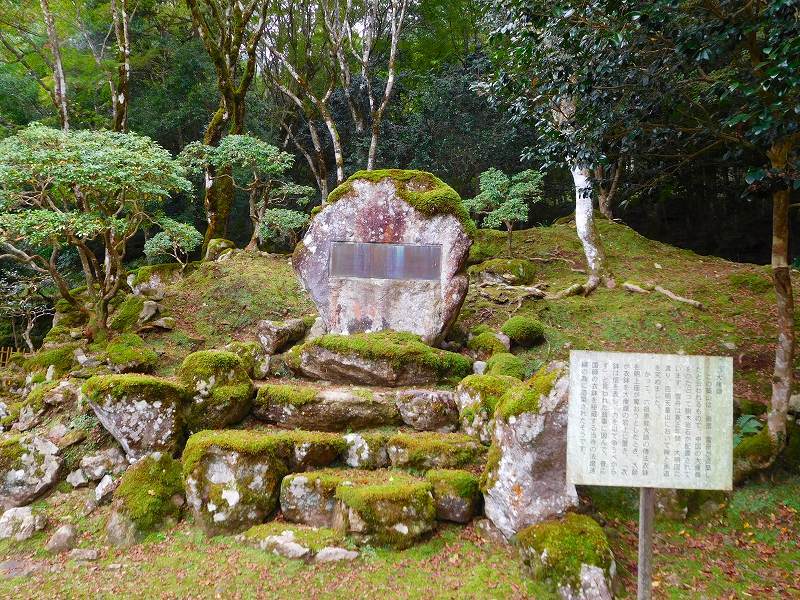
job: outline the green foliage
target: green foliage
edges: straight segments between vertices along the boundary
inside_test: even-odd
[[[471,199],[465,200],[465,205],[472,213],[484,215],[482,226],[489,228],[497,228],[504,225],[510,229],[513,223],[525,223],[528,218],[529,205],[540,202],[541,198],[540,188],[543,175],[537,171],[526,170],[509,177],[501,171],[495,168],[491,168],[480,174],[480,193]]]
[[[736,447],[740,445],[745,438],[759,433],[763,427],[763,424],[758,420],[756,416],[749,414],[742,415],[736,420],[735,425],[733,441],[733,446]]]
[[[505,352],[495,354],[487,361],[487,365],[485,373],[489,375],[513,377],[517,379],[524,379],[526,371],[525,366],[521,359],[511,353]]]
[[[185,147],[179,157],[180,162],[185,165],[190,172],[198,174],[203,172],[210,166],[220,170],[236,168],[235,176],[240,187],[246,188],[258,182],[281,175],[293,165],[294,157],[272,145],[250,135],[228,135],[216,146],[205,145],[200,142],[192,142]]]
[[[308,223],[310,218],[308,214],[298,211],[281,208],[274,208],[265,210],[260,226],[260,231],[262,239],[269,241],[286,242],[293,248],[296,241],[298,232],[304,228]]]
[[[193,226],[167,218],[161,218],[158,223],[162,230],[146,241],[144,247],[144,254],[151,263],[168,258],[172,258],[184,265],[189,254],[202,245],[203,237]]]
[[[531,346],[544,341],[544,327],[540,321],[531,317],[521,316],[513,316],[502,325],[501,331],[510,338],[512,342],[521,346]]]
[[[183,485],[181,464],[166,454],[150,455],[145,457],[127,469],[113,495],[115,506],[136,525],[137,530],[142,533],[151,531],[159,527],[167,517],[179,517],[180,509],[172,497],[183,494]]]

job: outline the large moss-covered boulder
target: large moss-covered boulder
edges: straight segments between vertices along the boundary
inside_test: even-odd
[[[397,548],[406,548],[433,529],[436,516],[436,509],[430,483],[401,472],[393,471],[381,471],[363,472],[363,479],[358,480],[344,470],[344,480],[335,487],[336,507],[332,526],[338,532],[351,535],[359,542],[374,545],[385,545]]]
[[[484,374],[489,375],[512,377],[519,379],[523,379],[526,373],[526,369],[522,360],[517,356],[508,352],[503,352],[492,355],[487,362],[486,369]]]
[[[287,444],[278,437],[253,431],[226,430],[222,431],[205,431],[192,435],[187,442],[182,459],[187,502],[197,522],[210,534],[238,532],[264,521],[274,512],[278,504],[280,483],[287,472],[286,465],[280,456]]]
[[[432,490],[439,520],[467,523],[479,512],[481,498],[478,477],[468,471],[449,469],[434,469],[427,472],[425,477],[433,486]]]
[[[589,516],[570,513],[560,519],[545,521],[522,530],[515,536],[514,540],[524,564],[533,578],[548,583],[564,600],[609,600],[613,598],[612,582],[616,569],[614,559],[606,536],[602,528]]]
[[[466,294],[468,281],[463,268],[469,249],[474,226],[456,191],[430,173],[389,169],[357,172],[332,192],[322,210],[315,216],[307,233],[293,254],[293,264],[316,305],[328,331],[344,334],[391,329],[414,333],[431,343],[441,338],[457,316]],[[374,249],[378,257],[369,276],[330,276],[334,243],[349,242],[367,253]],[[422,253],[422,258],[408,260],[409,274],[396,271],[407,263],[401,258],[415,251]],[[389,260],[382,259],[389,244],[393,244]],[[415,273],[430,265],[435,268]]]
[[[140,541],[143,536],[173,522],[179,518],[183,500],[183,482],[181,464],[167,454],[155,453],[143,458],[127,469],[113,493],[112,512],[106,528],[107,538],[111,545],[126,546]]]
[[[400,416],[392,396],[360,388],[320,389],[309,386],[274,384],[260,386],[253,408],[253,415],[257,418],[290,430],[294,428],[322,431],[340,431],[396,424],[400,423]]]
[[[124,333],[117,336],[107,344],[105,351],[105,359],[111,370],[117,373],[148,373],[154,369],[158,361],[158,355],[152,350],[146,347],[142,338],[134,333]]]
[[[303,375],[316,379],[358,384],[391,386],[416,385],[461,378],[472,372],[472,361],[462,355],[437,349],[425,344],[417,335],[388,331],[374,333],[347,335],[327,334],[295,348],[287,354],[290,366]]]
[[[474,437],[487,445],[491,443],[491,437],[494,427],[494,412],[501,397],[512,387],[521,385],[521,381],[517,378],[504,375],[480,375],[476,374],[468,376],[461,381],[456,391],[456,402],[458,407],[461,430],[465,433]]]
[[[189,400],[186,389],[182,386],[166,379],[140,374],[118,374],[91,377],[84,385],[82,390],[99,421],[120,444],[130,460],[136,460],[152,452],[162,452],[172,455],[178,450],[184,434],[184,413]]]
[[[186,423],[189,430],[194,432],[206,429],[218,429],[240,422],[250,411],[253,388],[252,382],[241,359],[231,352],[210,350],[191,353],[185,358],[178,371],[178,378],[190,391],[191,399],[186,416]]]
[[[495,411],[495,423],[488,460],[482,479],[486,516],[509,538],[523,528],[559,515],[577,504],[577,494],[574,486],[566,481],[567,416],[569,383],[567,366],[562,363],[553,363],[541,370],[526,384],[512,387],[500,398]]]
[[[481,464],[486,448],[471,437],[463,434],[451,433],[420,432],[418,433],[398,433],[390,437],[387,446],[387,452],[392,466],[402,468],[424,469],[443,468],[455,468],[471,465]]]
[[[63,461],[57,454],[59,449],[49,440],[28,434],[24,436],[7,434],[0,437],[0,509],[4,510],[29,504],[48,491],[57,483]]]

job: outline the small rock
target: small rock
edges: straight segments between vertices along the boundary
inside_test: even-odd
[[[355,559],[359,556],[358,552],[339,547],[325,547],[318,551],[314,557],[314,561],[319,563],[345,561],[351,561]]]
[[[263,320],[258,322],[257,327],[257,336],[264,350],[267,354],[272,355],[283,350],[289,345],[302,339],[306,332],[306,323],[301,319],[290,319],[286,321],[275,321]]]
[[[480,537],[487,541],[492,543],[504,545],[508,544],[508,541],[499,528],[492,523],[493,522],[486,518],[476,519],[474,525],[476,531]]]
[[[72,472],[66,477],[66,481],[70,484],[75,488],[85,485],[89,481],[82,469],[79,468]]]
[[[324,321],[321,317],[317,317],[314,322],[312,326],[308,331],[305,338],[305,341],[313,340],[323,336],[327,333],[327,329]]]
[[[77,541],[77,531],[74,525],[68,523],[63,525],[57,529],[45,545],[46,550],[54,554],[62,553],[73,548]]]
[[[76,348],[73,354],[77,363],[82,367],[86,367],[90,368],[99,366],[100,362],[97,358],[90,356],[86,355],[82,348]]]
[[[48,432],[47,437],[56,444],[68,433],[68,429],[64,424],[58,423],[50,428]]]
[[[295,541],[294,532],[287,530],[276,536],[270,536],[261,541],[260,546],[261,550],[270,550],[277,555],[292,559],[304,559],[309,558],[311,554],[311,550],[303,546]]]
[[[119,563],[112,563],[107,566],[107,569],[112,570],[119,570],[123,568],[123,565]]]
[[[62,438],[58,440],[58,446],[60,451],[62,451],[66,448],[79,443],[85,440],[87,436],[87,431],[80,429],[73,429],[65,434]]]
[[[128,462],[122,452],[117,447],[112,447],[92,455],[85,456],[81,459],[80,464],[81,469],[88,479],[95,481],[102,479],[107,474],[118,474],[124,471],[128,467]]]
[[[16,442],[19,448],[19,458],[13,460],[4,471],[0,471],[0,507],[7,508],[26,505],[42,495],[52,488],[59,479],[59,472],[63,460],[57,456],[58,447],[46,438],[35,437],[31,439]]]
[[[800,414],[800,394],[795,394],[790,397],[788,408],[788,411],[793,414]]]
[[[111,496],[118,485],[118,481],[116,481],[109,475],[105,475],[95,489],[95,499],[98,504],[102,504],[111,499]]]
[[[654,263],[654,267],[657,269],[661,269],[664,267],[658,263]]]
[[[655,325],[655,328],[660,331],[661,331],[664,329],[664,325],[660,323],[657,322]]]
[[[722,344],[725,349],[732,351],[736,350],[737,348],[736,344],[732,342],[725,342]]]
[[[34,514],[30,506],[12,508],[4,512],[0,519],[0,539],[6,539],[11,538],[17,541],[23,541],[29,539],[35,533],[43,529],[46,525],[46,519],[44,515],[38,514]]]
[[[0,575],[4,578],[28,577],[43,568],[43,565],[39,563],[27,560],[19,560],[14,559],[3,562],[0,562]]]
[[[13,428],[21,432],[31,429],[37,425],[39,421],[40,414],[35,413],[30,406],[27,405],[22,407],[17,421],[14,425]]]
[[[484,374],[487,367],[487,362],[478,360],[473,363],[473,372],[476,374]]]
[[[70,550],[68,558],[75,561],[96,561],[99,557],[99,551],[96,549],[77,548]]]
[[[160,310],[160,305],[156,302],[152,300],[145,300],[143,303],[143,307],[139,314],[138,319],[138,323],[146,323],[152,320],[159,314]]]

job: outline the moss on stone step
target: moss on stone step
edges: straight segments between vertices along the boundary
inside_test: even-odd
[[[478,463],[485,453],[485,448],[470,436],[464,434],[450,433],[418,432],[420,433],[397,433],[390,438],[386,446],[392,466],[417,469],[446,468],[454,468]]]
[[[503,353],[508,350],[501,340],[492,332],[485,332],[471,338],[467,343],[467,348],[482,355],[480,356],[488,357],[498,353]]]
[[[255,402],[256,406],[280,405],[297,407],[312,402],[317,396],[318,390],[310,386],[293,385],[285,384],[267,384],[259,387]]]

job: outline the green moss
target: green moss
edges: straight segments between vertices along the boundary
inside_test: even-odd
[[[420,338],[413,334],[390,331],[348,335],[328,334],[298,347],[295,360],[306,347],[315,346],[334,352],[347,355],[354,355],[371,360],[386,360],[396,367],[412,364],[418,364],[435,372],[441,380],[455,377],[462,378],[472,371],[472,361],[463,355],[433,348],[422,342]]]
[[[136,364],[138,369],[144,371],[148,371],[155,367],[158,361],[158,355],[151,349],[145,347],[144,342],[140,336],[132,333],[123,333],[114,338],[106,347],[106,356],[109,362],[114,365],[119,365]]]
[[[525,367],[523,361],[513,354],[506,352],[495,354],[488,360],[485,373],[489,375],[514,377],[522,380],[525,376]]]
[[[356,180],[362,180],[377,182],[389,178],[395,182],[398,194],[402,199],[426,216],[433,216],[447,214],[457,217],[469,235],[473,235],[476,230],[475,224],[471,219],[457,192],[438,178],[428,172],[413,170],[385,169],[368,171],[358,171],[330,193],[327,200],[329,204],[337,201],[353,190],[352,182]]]
[[[488,492],[495,484],[497,480],[497,471],[502,457],[502,453],[498,446],[493,442],[489,448],[486,459],[486,464],[479,481],[479,485],[482,492]]]
[[[131,294],[120,304],[110,321],[109,326],[112,330],[119,331],[126,331],[131,329],[137,324],[139,316],[144,306],[144,298]]]
[[[471,338],[467,344],[467,348],[480,354],[490,356],[499,353],[507,352],[507,349],[503,343],[498,339],[494,333],[490,332],[485,332]]]
[[[775,445],[774,441],[770,435],[767,427],[763,427],[757,434],[745,437],[742,440],[734,449],[734,460],[745,460],[758,462],[770,459],[775,450]]]
[[[187,385],[193,385],[199,381],[209,381],[213,376],[217,384],[233,385],[251,382],[240,358],[235,353],[216,350],[206,350],[192,353],[185,358],[178,371],[178,378]]]
[[[427,471],[425,476],[426,480],[433,484],[434,496],[454,495],[464,499],[471,500],[476,498],[480,490],[478,477],[468,471],[449,469],[436,469]]]
[[[456,433],[445,434],[432,432],[420,432],[416,433],[398,433],[389,437],[388,446],[405,451],[405,457],[398,460],[398,466],[417,469],[442,468],[451,468],[474,464],[484,455],[485,448],[468,435]]]
[[[22,409],[25,405],[25,402],[15,402],[7,405],[7,415],[0,420],[0,425],[5,429],[10,428],[19,418]]]
[[[116,401],[130,394],[143,397],[153,401],[158,400],[165,404],[178,404],[184,402],[187,393],[184,387],[169,380],[148,375],[138,374],[116,374],[94,376],[87,380],[82,389],[83,393],[93,402],[101,404],[108,395]]]
[[[493,333],[492,328],[485,324],[481,323],[473,327],[469,332],[473,336],[478,336],[485,333]]]
[[[209,448],[214,447],[224,450],[230,450],[252,456],[266,455],[279,460],[286,449],[288,442],[287,438],[278,434],[272,434],[249,430],[205,430],[191,435],[188,439],[181,458],[184,478],[188,477],[194,470],[204,454]]]
[[[501,398],[496,409],[495,416],[506,419],[524,413],[538,413],[540,404],[541,398],[549,394],[561,373],[561,368],[549,369],[545,366],[529,380],[520,385],[510,388]]]
[[[773,289],[773,283],[768,279],[757,274],[749,273],[734,273],[729,275],[729,280],[734,286],[746,289],[757,294],[762,294]]]
[[[25,404],[31,407],[36,413],[44,408],[44,396],[50,391],[59,385],[59,382],[54,381],[52,382],[47,382],[36,385],[33,388],[26,397]]]
[[[13,435],[6,437],[0,438],[0,472],[5,473],[15,467],[22,456],[25,452],[25,448],[21,445],[22,436],[18,435]]]
[[[469,268],[470,275],[488,274],[495,275],[514,285],[523,285],[531,283],[535,280],[536,274],[536,267],[533,262],[523,259],[493,258],[482,262]]]
[[[307,386],[272,384],[268,384],[259,388],[255,402],[256,406],[267,406],[278,405],[285,406],[289,405],[298,407],[314,401],[319,391],[315,388]]]
[[[69,342],[71,339],[70,332],[70,328],[65,325],[60,324],[51,328],[45,336],[43,341],[48,344]]]
[[[544,327],[538,319],[522,316],[513,316],[502,325],[501,331],[510,338],[513,343],[523,346],[531,346],[544,341]]]
[[[515,544],[520,548],[524,563],[531,569],[534,579],[550,582],[556,588],[567,585],[575,589],[580,589],[580,571],[583,564],[596,566],[608,573],[614,560],[605,532],[590,516],[569,513],[562,519],[543,522],[524,529],[515,536]]]
[[[474,236],[474,240],[467,259],[468,264],[473,265],[479,264],[496,257],[502,256],[506,254],[506,244],[507,236],[505,232],[489,229],[478,229]]]
[[[131,519],[141,533],[157,529],[167,517],[179,517],[180,509],[173,501],[173,496],[183,494],[183,482],[181,474],[181,463],[162,453],[157,459],[155,455],[150,455],[142,459],[127,469],[113,495],[115,502],[124,514]]]
[[[321,527],[305,527],[280,521],[274,521],[252,527],[244,533],[245,540],[251,542],[260,542],[271,536],[278,536],[287,530],[293,532],[295,541],[305,547],[317,552],[323,548],[331,546],[341,546],[344,541],[342,535],[332,529]]]
[[[170,279],[182,269],[180,263],[164,263],[162,264],[146,265],[139,268],[133,272],[134,276],[131,285],[136,286],[146,282],[150,280],[152,276],[156,275],[160,276],[163,283]]]
[[[55,348],[42,350],[25,360],[22,367],[28,372],[45,371],[53,364],[56,376],[60,376],[70,371],[75,364],[74,355],[74,351],[80,345],[76,344],[68,344]]]
[[[263,359],[264,354],[262,346],[259,342],[251,341],[234,341],[225,346],[225,350],[236,354],[240,359],[245,370],[253,377],[257,362]]]
[[[740,398],[738,401],[739,412],[743,415],[751,415],[758,416],[766,413],[769,407],[766,404],[746,398]]]

